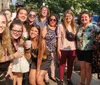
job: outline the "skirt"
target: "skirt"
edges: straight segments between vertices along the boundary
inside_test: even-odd
[[[29,71],[29,64],[25,57],[23,55],[23,57],[15,59],[14,59],[13,63],[12,72],[18,72],[25,73]]]

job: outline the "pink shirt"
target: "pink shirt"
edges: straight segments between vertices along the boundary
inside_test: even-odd
[[[61,40],[60,47],[61,50],[76,50],[76,46],[75,41],[68,41],[66,37],[65,36],[65,31],[62,25],[63,24],[59,24],[58,29],[58,38],[62,39]],[[69,29],[67,29],[71,32],[73,30]]]

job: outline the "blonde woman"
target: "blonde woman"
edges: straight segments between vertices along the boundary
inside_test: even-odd
[[[67,78],[68,83],[71,83],[71,79],[72,71],[73,64],[76,54],[76,49],[75,38],[76,30],[75,26],[74,15],[72,11],[71,10],[67,10],[64,14],[63,20],[62,24],[59,25],[58,34],[58,50],[57,48],[58,52],[58,55],[60,59],[60,65],[59,69],[60,79],[60,83],[59,81],[58,85],[63,85],[64,70],[65,68],[66,62],[67,60],[67,75],[68,73]]]
[[[9,74],[12,79],[13,77],[12,72],[11,71],[12,67],[10,63],[11,63],[11,59],[12,60],[15,58],[23,56],[23,54],[24,53],[20,52],[13,53],[13,49],[12,48],[10,35],[7,23],[8,23],[7,20],[6,15],[4,13],[0,13],[0,85],[12,85],[11,79],[8,78],[8,76]],[[7,71],[8,69],[8,73]]]

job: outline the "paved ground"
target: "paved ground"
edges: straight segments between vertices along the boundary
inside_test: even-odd
[[[66,80],[67,82],[66,78],[67,80],[67,75],[65,71],[64,80],[64,85],[77,85],[80,81],[80,75],[77,73],[79,72],[73,71],[72,78],[72,84],[67,84]],[[97,75],[95,73],[92,78],[91,85],[100,85],[100,80],[97,79]],[[50,85],[57,85],[57,83],[56,83],[51,80],[50,81]],[[58,77],[59,77],[58,74],[58,70],[57,68],[56,75]]]
[[[77,73],[73,72],[72,77],[72,84],[70,84],[71,85],[77,85],[80,81],[80,77]],[[92,80],[91,85],[100,85],[100,80],[96,79],[98,78],[93,77]],[[66,78],[67,76],[65,74],[64,79],[64,85],[68,85],[70,85],[68,84],[66,82]],[[57,85],[57,83],[56,83],[51,80],[50,81],[50,85]]]

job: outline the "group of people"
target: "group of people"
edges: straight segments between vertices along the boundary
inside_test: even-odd
[[[72,10],[66,10],[66,11],[63,15],[62,21],[60,23],[56,14],[50,14],[49,8],[45,6],[42,6],[38,13],[36,10],[32,9],[28,11],[25,8],[21,7],[16,11],[16,17],[12,20],[11,18],[12,14],[10,10],[5,10],[1,12],[0,13],[0,85],[46,85],[50,85],[49,80],[48,70],[50,70],[50,78],[59,85],[63,85],[64,73],[65,67],[67,62],[67,82],[72,84],[71,77],[73,69],[73,65],[74,61],[77,57],[79,65],[80,65],[80,72],[81,80],[79,84],[77,85],[90,85],[92,77],[92,68],[94,69],[95,65],[94,67],[92,66],[93,62],[94,55],[98,53],[95,53],[93,56],[95,46],[94,42],[96,39],[96,35],[99,33],[100,29],[97,25],[93,24],[92,23],[92,15],[87,11],[81,12],[79,15],[79,20],[80,24],[75,23],[74,16],[74,14]],[[55,70],[56,68],[56,62],[58,61],[60,62],[59,67],[59,81],[56,80]],[[99,73],[99,77],[100,75],[100,70],[98,71],[94,71]],[[99,57],[95,57],[94,61]],[[99,60],[99,62],[100,64],[100,58]],[[30,41],[31,43],[28,42]],[[99,56],[99,52],[98,55]]]

